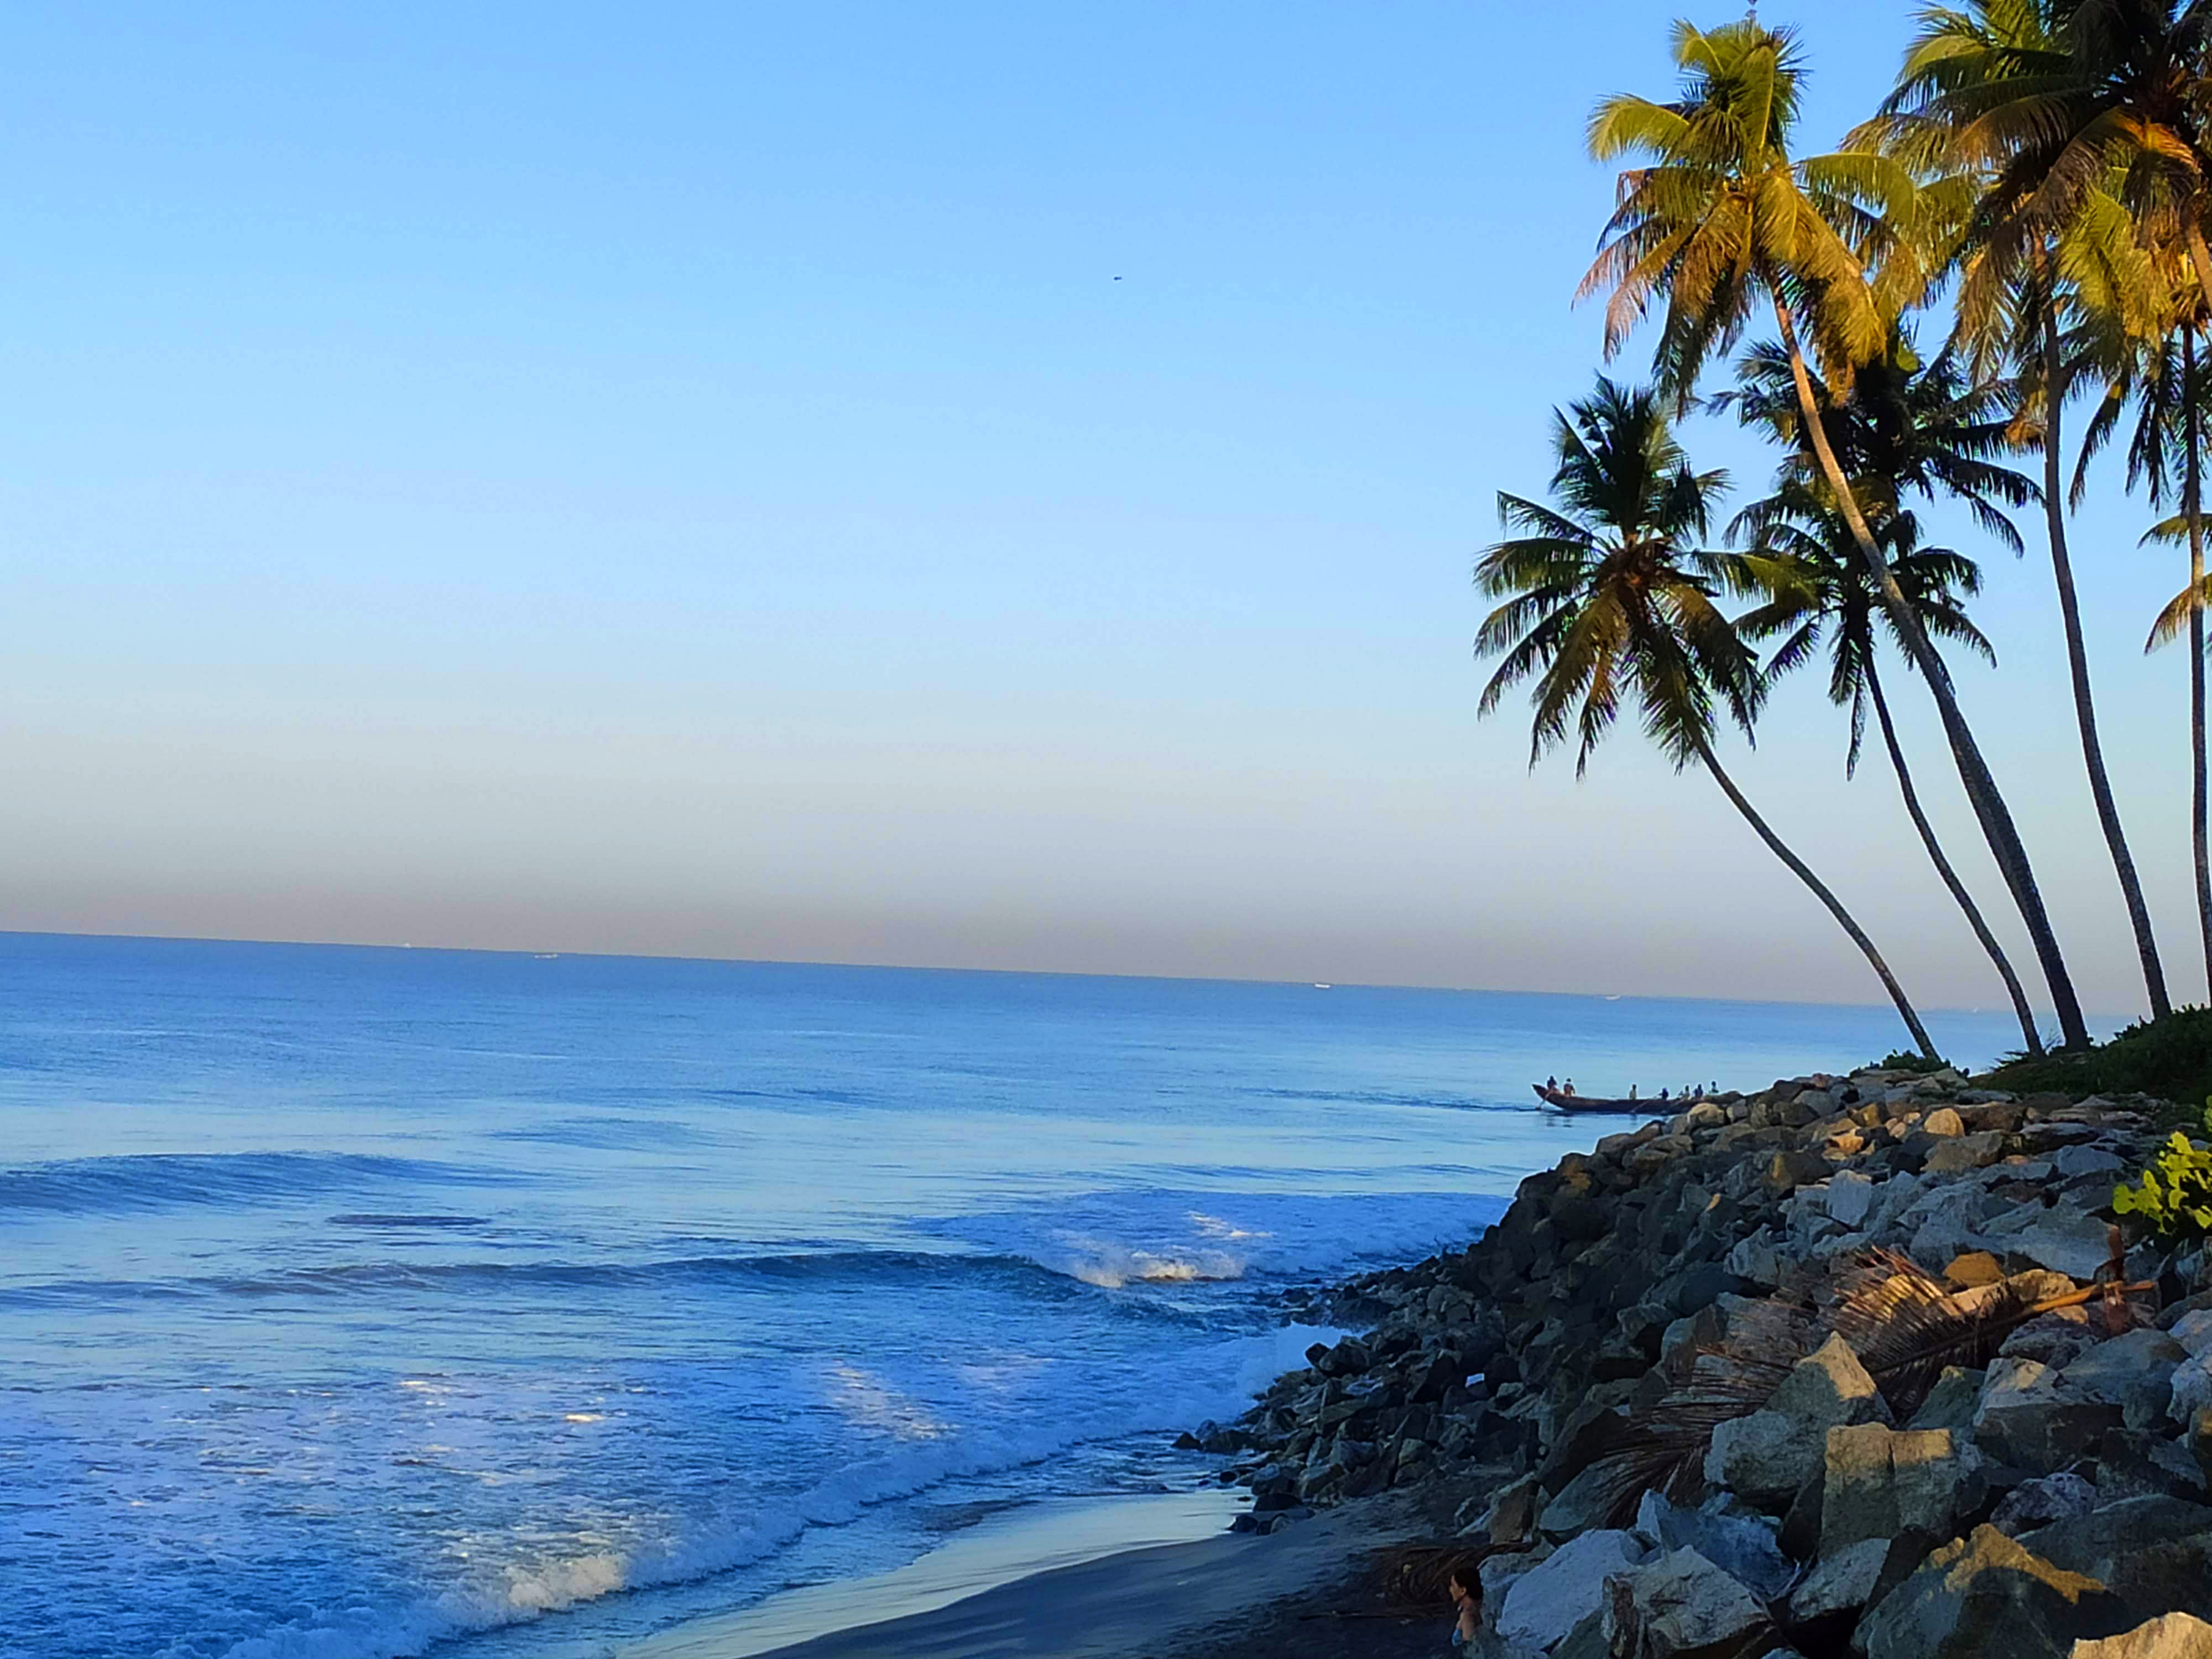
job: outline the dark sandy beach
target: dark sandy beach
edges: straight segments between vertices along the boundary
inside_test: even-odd
[[[1272,1537],[1224,1534],[1201,1540],[1132,1551],[1014,1580],[937,1609],[882,1620],[866,1621],[866,1586],[855,1586],[843,1615],[856,1621],[792,1645],[763,1649],[753,1644],[749,1620],[702,1620],[622,1650],[622,1659],[1261,1659],[1261,1656],[1358,1654],[1388,1659],[1438,1652],[1449,1630],[1443,1617],[1388,1617],[1371,1563],[1392,1544],[1437,1536],[1436,1502],[1395,1496],[1326,1515]]]

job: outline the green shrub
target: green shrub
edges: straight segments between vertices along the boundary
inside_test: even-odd
[[[2141,1093],[2169,1101],[2203,1100],[2212,1091],[2212,1010],[2200,1007],[2178,1010],[2160,1020],[2139,1022],[2087,1051],[2055,1051],[2039,1058],[2014,1057],[1978,1080],[1985,1086],[2024,1094],[2058,1091],[2077,1098],[2092,1094]],[[2174,1121],[2178,1127],[2193,1127],[2196,1114],[2188,1112]]]
[[[1930,1057],[1914,1051],[1893,1051],[1877,1063],[1881,1069],[1903,1071],[1921,1074],[1929,1074],[1945,1068],[1949,1062],[1939,1057]]]
[[[2212,1236],[2212,1146],[2199,1147],[2178,1129],[2136,1184],[2121,1184],[2115,1188],[2112,1205],[2117,1214],[2141,1216],[2153,1231],[2163,1237],[2191,1238]],[[2212,1136],[2212,1098],[2208,1100],[2203,1119],[2207,1134]]]

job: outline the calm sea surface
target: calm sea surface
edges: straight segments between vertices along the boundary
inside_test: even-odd
[[[0,1654],[303,1659],[587,1655],[677,1619],[742,1607],[778,1589],[892,1569],[979,1516],[1036,1499],[1188,1486],[1204,1464],[1167,1449],[1168,1431],[1232,1412],[1312,1338],[1285,1325],[1284,1289],[1466,1240],[1527,1172],[1619,1123],[1537,1113],[1527,1084],[1554,1072],[1594,1093],[1847,1066],[1896,1045],[1887,1010],[0,935]],[[2009,1045],[2001,1015],[1933,1021],[1954,1055],[1984,1061]]]

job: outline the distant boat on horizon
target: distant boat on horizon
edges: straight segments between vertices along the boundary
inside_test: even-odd
[[[1327,990],[1334,988],[1329,982],[1313,982],[1312,989]]]

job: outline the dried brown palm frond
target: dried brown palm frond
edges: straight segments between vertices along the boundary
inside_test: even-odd
[[[1606,1525],[1620,1526],[1632,1522],[1644,1493],[1652,1491],[1684,1504],[1695,1502],[1713,1432],[1723,1424],[1752,1413],[1765,1403],[1800,1355],[1750,1357],[1723,1349],[1700,1351],[1691,1381],[1650,1407],[1631,1413],[1613,1434],[1571,1475],[1578,1476],[1595,1471]]]
[[[1480,1595],[1479,1571],[1482,1562],[1502,1549],[1488,1542],[1458,1542],[1441,1544],[1404,1544],[1385,1551],[1376,1560],[1376,1573],[1386,1607],[1401,1611],[1445,1613],[1454,1607],[1448,1586],[1454,1577]]]
[[[1946,1366],[1985,1367],[2013,1330],[2040,1315],[2102,1298],[2109,1310],[2154,1286],[2125,1284],[2115,1264],[2108,1263],[2094,1285],[2053,1296],[2037,1296],[2034,1284],[2016,1278],[1966,1291],[1953,1291],[1905,1255],[1876,1249],[1843,1281],[1844,1292],[1832,1316],[1832,1328],[1852,1347],[1899,1419],[1909,1417],[1920,1407]]]

